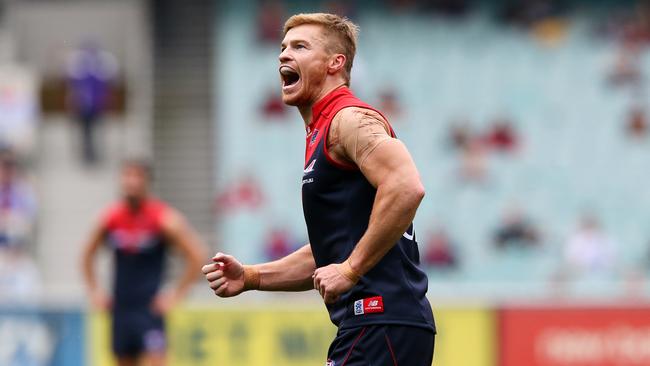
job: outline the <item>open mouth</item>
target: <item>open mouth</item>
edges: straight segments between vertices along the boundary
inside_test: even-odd
[[[288,66],[281,66],[279,71],[280,71],[282,81],[283,85],[283,88],[290,87],[296,84],[300,80],[300,76],[295,70]]]

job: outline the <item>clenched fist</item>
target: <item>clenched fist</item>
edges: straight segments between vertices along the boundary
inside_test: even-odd
[[[232,256],[221,253],[217,253],[212,259],[213,263],[208,264],[202,267],[202,271],[211,288],[218,297],[232,297],[237,295],[244,291],[244,266],[236,259]]]

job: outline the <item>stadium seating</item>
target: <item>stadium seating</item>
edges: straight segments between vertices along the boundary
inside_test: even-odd
[[[431,270],[431,290],[444,294],[498,298],[544,296],[553,292],[551,282],[563,265],[564,245],[584,211],[594,211],[617,246],[617,270],[604,276],[580,278],[569,286],[569,294],[615,295],[618,281],[623,281],[632,272],[641,269],[650,247],[650,232],[647,225],[650,191],[643,188],[650,175],[650,154],[648,142],[629,142],[624,133],[624,117],[634,100],[629,90],[608,87],[607,78],[619,47],[613,42],[595,38],[589,18],[570,18],[563,40],[553,45],[544,44],[525,31],[500,25],[481,14],[458,20],[390,14],[391,32],[384,27],[390,15],[366,12],[359,21],[362,31],[352,84],[355,91],[371,103],[379,103],[378,93],[387,87],[397,90],[403,113],[391,122],[413,154],[428,191],[415,223],[423,247],[429,233],[437,224],[446,227],[459,247],[461,267],[453,273]],[[218,185],[222,189],[241,175],[252,173],[262,185],[266,202],[259,210],[240,210],[224,216],[220,226],[221,244],[245,261],[263,261],[264,234],[274,225],[289,227],[298,238],[306,238],[300,206],[300,180],[304,137],[299,116],[293,109],[285,117],[267,121],[258,110],[268,92],[278,87],[277,46],[253,47],[254,28],[249,16],[228,15],[219,28],[220,41],[231,45],[228,51],[219,54],[217,85],[222,103],[216,117],[222,130],[218,137]],[[517,151],[510,154],[487,153],[488,178],[484,184],[463,183],[458,176],[460,154],[448,148],[447,135],[452,120],[467,119],[473,128],[484,132],[496,117],[510,117],[521,143]],[[504,211],[516,201],[542,231],[542,243],[536,248],[498,250],[490,242]],[[249,146],[264,146],[264,154],[255,153]],[[650,63],[644,63],[643,69],[650,72]]]

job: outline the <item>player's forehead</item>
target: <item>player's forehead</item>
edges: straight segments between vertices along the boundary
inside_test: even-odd
[[[325,45],[326,39],[324,32],[324,27],[320,25],[316,24],[301,24],[290,29],[285,35],[282,41],[281,45],[286,46],[293,42],[304,41],[308,42],[312,44],[318,44]]]

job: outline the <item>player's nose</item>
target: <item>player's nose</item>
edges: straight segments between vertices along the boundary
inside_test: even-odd
[[[292,58],[289,55],[288,48],[286,48],[279,54],[278,58],[280,63],[283,63],[288,61]]]

